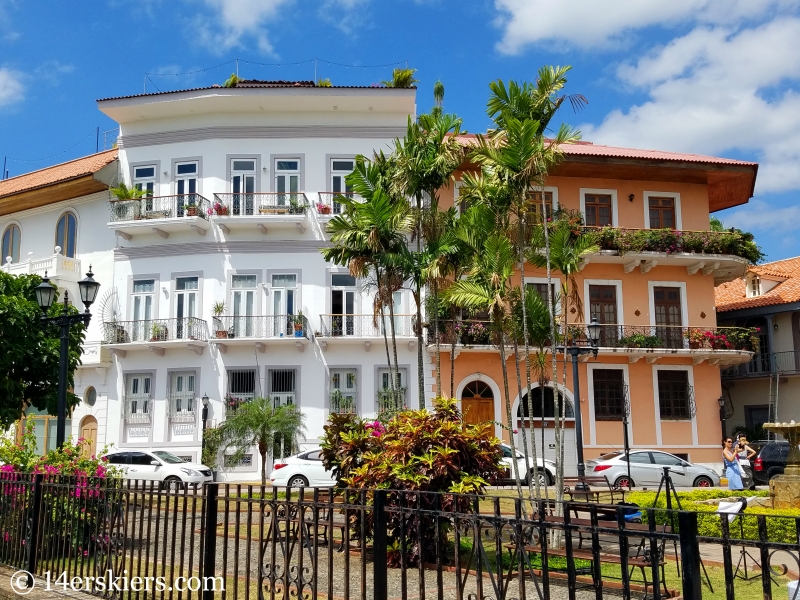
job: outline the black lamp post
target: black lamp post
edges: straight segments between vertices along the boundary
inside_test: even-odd
[[[623,402],[623,440],[626,465],[627,469],[628,489],[631,490],[631,485],[630,448],[629,433],[628,429],[631,406],[628,386],[623,386],[624,395],[622,400]]]
[[[90,264],[89,271],[84,279],[78,282],[81,299],[86,308],[82,314],[72,315],[68,314],[69,300],[68,291],[64,292],[63,310],[61,315],[54,317],[40,316],[42,323],[52,323],[60,328],[60,352],[59,375],[57,406],[57,429],[56,438],[57,448],[64,444],[65,438],[66,416],[67,379],[69,359],[69,334],[71,326],[77,323],[89,324],[91,317],[89,310],[90,305],[95,301],[100,285],[94,280]],[[56,289],[45,273],[42,283],[35,290],[36,299],[43,313],[47,313],[55,299]]]
[[[728,417],[726,413],[726,409],[724,396],[720,396],[718,400],[720,411],[720,417],[722,437],[723,439],[727,437],[726,429],[726,421]]]
[[[585,467],[583,450],[582,417],[580,403],[580,394],[578,364],[578,355],[592,353],[593,357],[597,358],[601,326],[594,317],[590,324],[586,327],[590,343],[590,347],[573,345],[563,348],[564,352],[570,355],[573,367],[574,397],[576,402],[575,411],[575,423],[578,465],[578,476],[582,481],[585,477]],[[585,490],[587,486],[585,484],[578,484],[577,489]]]
[[[210,401],[208,396],[205,393],[202,399],[202,405],[203,405],[201,417],[202,417],[201,452],[204,452],[206,442],[204,433],[207,427],[208,413],[208,409]],[[201,462],[202,460],[202,454],[201,456]]]

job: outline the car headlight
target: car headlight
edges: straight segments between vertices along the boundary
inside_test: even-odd
[[[180,470],[187,475],[192,477],[196,477],[201,476],[199,472],[193,469],[189,468],[181,468]]]

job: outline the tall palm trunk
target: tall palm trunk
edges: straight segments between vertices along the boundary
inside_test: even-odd
[[[535,461],[532,471],[530,466],[529,459],[528,441],[524,417],[521,420],[521,434],[523,445],[523,454],[525,461],[526,476],[531,507],[535,506],[533,493],[534,489],[533,478],[537,479],[537,488],[538,486],[538,469]],[[522,387],[518,353],[518,345],[517,336],[514,334],[513,339],[514,359],[519,400],[521,409],[522,395],[523,392]],[[526,505],[522,502],[524,516],[527,518],[527,510]]]
[[[456,319],[455,315],[452,315],[452,309],[450,314],[454,317],[451,320],[453,329],[452,332],[450,358],[450,398],[454,397],[454,374],[455,358],[455,354],[457,343],[456,329],[455,328]]]
[[[438,283],[435,277],[433,283],[434,313],[434,321],[436,364],[436,396],[437,398],[442,396],[441,376],[441,353],[439,327],[439,306]]]
[[[394,379],[394,373],[390,354],[385,317],[385,309],[384,302],[380,299],[380,307],[381,327],[385,344],[387,363],[390,374],[390,387],[392,400],[396,402],[395,386]],[[377,282],[379,298],[383,298],[384,297],[383,293],[384,291],[381,285],[381,278],[379,269],[376,269],[376,282]]]
[[[417,338],[418,380],[418,392],[419,396],[418,400],[419,408],[424,409],[426,405],[424,383],[425,377],[423,361],[422,311],[421,302],[421,296],[422,292],[421,285],[417,285],[415,298],[417,322],[415,331]],[[417,212],[416,221],[416,250],[418,259],[421,254],[422,220],[422,198],[421,193],[416,193]]]
[[[390,324],[392,343],[392,349],[394,361],[394,372],[392,369],[390,364],[390,378],[393,379],[392,386],[392,396],[395,404],[394,409],[399,410],[400,397],[399,370],[397,352],[396,334],[394,310],[394,305],[393,301],[389,303],[390,317]]]
[[[504,337],[504,333],[502,329],[502,325],[500,325],[499,338],[500,361],[502,368],[502,373],[504,389],[504,395],[507,421],[509,426],[509,435],[512,458],[512,466],[519,499],[522,504],[524,501],[518,462],[516,456],[516,447],[512,417],[512,413],[509,395],[508,375],[506,361]],[[500,323],[502,323],[502,317],[500,317]]]
[[[267,476],[267,466],[268,444],[263,440],[259,440],[258,447],[259,453],[261,457],[261,474],[262,486],[266,486]]]

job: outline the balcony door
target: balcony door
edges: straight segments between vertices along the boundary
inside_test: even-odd
[[[612,225],[612,199],[611,195],[605,194],[585,194],[585,222],[587,226],[595,226],[599,227]]]
[[[618,311],[616,293],[618,288],[614,285],[589,285],[590,307],[590,320],[595,319],[602,325],[599,346],[615,346],[618,339],[618,321],[617,317]]]
[[[231,307],[233,319],[232,330],[234,337],[252,337],[254,333],[254,321],[253,317],[255,312],[257,284],[257,279],[256,275],[232,275],[232,290]]]
[[[300,171],[300,164],[299,160],[275,160],[275,190],[278,194],[276,200],[277,206],[289,206],[291,201],[297,201],[297,195],[299,191]]]
[[[274,274],[271,281],[273,300],[273,324],[275,335],[278,336],[284,335],[289,336],[293,335],[293,320],[288,317],[296,315],[297,275],[293,274]]]
[[[176,163],[176,169],[175,176],[177,200],[177,211],[176,216],[182,217],[186,215],[185,208],[188,206],[196,206],[196,200],[195,195],[197,192],[197,186],[198,166],[198,162],[189,162],[185,163]]]
[[[153,315],[154,291],[154,280],[139,280],[133,282],[132,309],[132,333],[131,337],[133,341],[139,341],[149,339],[150,328]]]
[[[667,348],[683,348],[682,321],[682,312],[680,288],[676,287],[656,287],[653,289],[656,332],[656,336],[662,340]]]
[[[331,291],[331,317],[332,335],[337,336],[348,335],[353,336],[355,331],[356,280],[354,276],[343,274],[332,274],[331,279],[332,288]]]
[[[667,198],[651,197],[648,199],[649,221],[650,229],[674,229],[676,226],[676,210],[674,198]]]
[[[176,335],[178,339],[181,339],[192,336],[192,331],[193,323],[191,319],[197,316],[198,290],[198,277],[176,278],[175,319],[176,317]]]
[[[230,183],[233,196],[231,206],[231,215],[254,215],[254,196],[256,185],[256,160],[251,160],[233,159],[231,162],[231,178]]]
[[[331,190],[334,194],[332,205],[332,214],[341,214],[341,204],[335,200],[335,194],[346,194],[352,192],[352,187],[346,183],[346,176],[352,173],[355,167],[354,160],[331,159]]]

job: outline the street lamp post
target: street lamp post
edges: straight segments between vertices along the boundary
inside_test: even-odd
[[[593,318],[587,329],[590,345],[589,347],[572,345],[564,348],[565,353],[570,355],[573,367],[574,396],[576,404],[575,409],[575,426],[577,442],[578,476],[581,481],[584,481],[585,475],[585,466],[583,450],[582,417],[580,403],[580,391],[578,367],[578,357],[582,354],[592,353],[593,357],[597,358],[601,325]],[[585,483],[576,485],[576,490],[580,487],[582,491],[587,487]]]
[[[89,271],[84,279],[78,282],[81,299],[86,308],[82,314],[72,315],[68,314],[69,300],[68,291],[64,291],[63,311],[61,315],[53,317],[40,316],[41,323],[52,323],[60,328],[60,355],[57,406],[57,424],[56,441],[57,447],[62,446],[65,440],[66,416],[67,379],[69,360],[69,335],[71,326],[77,323],[89,324],[91,317],[89,310],[90,305],[95,301],[100,285],[94,280],[90,264]],[[45,271],[45,276],[39,286],[35,290],[36,300],[45,315],[55,301],[56,289],[50,281]]]
[[[208,413],[208,409],[210,401],[208,396],[205,393],[202,399],[202,426],[201,451],[204,452],[206,443],[205,436],[205,431],[207,427]],[[202,461],[202,455],[201,458]]]
[[[627,471],[628,489],[631,490],[631,478],[630,455],[630,450],[629,433],[628,429],[631,406],[628,387],[624,385],[623,389],[624,393],[623,402],[623,441]]]
[[[720,417],[722,436],[723,439],[727,437],[727,433],[726,421],[727,417],[725,407],[725,401],[724,396],[720,396],[718,400],[720,411],[719,413]]]

